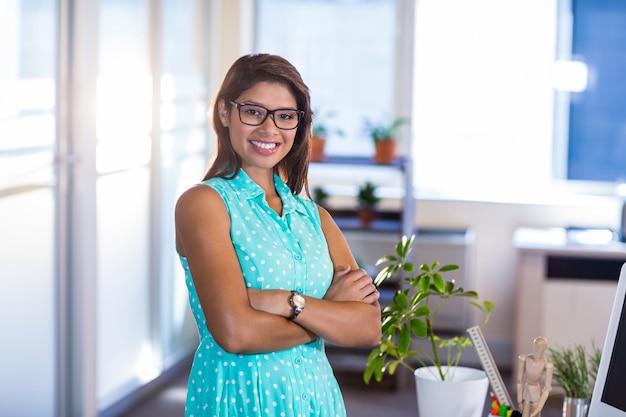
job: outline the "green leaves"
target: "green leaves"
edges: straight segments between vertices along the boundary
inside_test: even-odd
[[[425,323],[421,320],[417,319],[415,319],[410,321],[410,325],[411,331],[414,335],[418,337],[423,338],[427,336],[427,327]]]
[[[553,377],[565,391],[566,395],[573,398],[591,398],[593,382],[596,378],[601,356],[601,350],[594,345],[591,354],[588,355],[584,345],[576,343],[568,347],[549,348],[549,353],[548,358],[554,365]]]
[[[478,294],[474,291],[467,291],[457,286],[454,280],[444,280],[444,274],[448,272],[458,270],[459,266],[454,264],[442,265],[438,261],[420,265],[417,271],[410,261],[410,255],[414,247],[415,235],[409,237],[403,236],[395,246],[395,254],[384,255],[376,262],[377,266],[385,264],[374,281],[377,286],[391,279],[397,280],[402,288],[395,293],[391,304],[382,309],[382,337],[380,345],[372,351],[368,357],[367,366],[363,376],[367,384],[373,376],[379,382],[385,373],[393,374],[400,365],[412,371],[416,365],[435,365],[439,370],[441,378],[445,379],[442,366],[447,365],[454,366],[458,365],[462,351],[472,345],[471,341],[463,336],[457,336],[444,340],[435,335],[433,324],[440,310],[450,298],[462,297],[472,299],[468,302],[483,313],[485,317],[481,327],[486,326],[495,305],[489,301],[478,302]],[[430,350],[424,348],[422,344],[418,343],[419,339],[427,339],[430,343]],[[443,349],[446,355],[445,359],[440,357],[439,349]]]
[[[413,272],[414,268],[413,264],[406,261],[413,248],[415,236],[414,235],[409,238],[403,236],[399,242],[395,246],[396,255],[386,255],[377,260],[375,264],[377,266],[387,262],[392,262],[386,266],[379,272],[374,281],[375,285],[379,286],[384,282],[394,277],[401,271],[407,273]]]
[[[383,122],[376,122],[369,120],[365,120],[365,127],[371,138],[376,143],[382,140],[390,140],[395,138],[398,128],[402,125],[407,123],[411,120],[406,117],[398,118],[391,121]]]

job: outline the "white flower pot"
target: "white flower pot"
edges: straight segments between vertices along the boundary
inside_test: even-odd
[[[458,367],[450,370],[451,380],[441,381],[435,367],[422,367],[414,371],[416,382],[418,409],[420,417],[482,417],[489,384],[488,379],[484,371],[478,369],[463,367]]]

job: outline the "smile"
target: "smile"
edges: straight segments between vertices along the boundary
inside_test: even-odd
[[[273,149],[277,147],[278,145],[277,143],[271,142],[271,143],[256,141],[251,141],[251,142],[254,146],[269,150],[269,149]]]

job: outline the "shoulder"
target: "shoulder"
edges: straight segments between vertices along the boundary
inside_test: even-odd
[[[183,193],[179,198],[176,204],[175,211],[176,246],[181,255],[186,256],[186,246],[190,243],[195,242],[203,236],[208,235],[206,231],[210,230],[212,236],[228,232],[229,223],[228,214],[224,202],[218,192],[212,188],[204,185],[196,185]]]
[[[182,193],[177,202],[175,208],[175,219],[177,224],[185,222],[194,222],[194,218],[201,217],[219,216],[226,213],[225,203],[218,191],[211,187],[201,184],[192,187]]]
[[[217,202],[221,199],[217,191],[213,188],[202,184],[198,184],[183,192],[178,199],[176,206],[177,209],[187,209],[195,206],[199,204],[203,204]]]

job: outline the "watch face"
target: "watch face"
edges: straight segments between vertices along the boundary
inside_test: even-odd
[[[295,294],[294,296],[293,294],[293,304],[296,306],[300,308],[304,308],[306,306],[306,302],[304,297],[303,296],[299,294]]]

